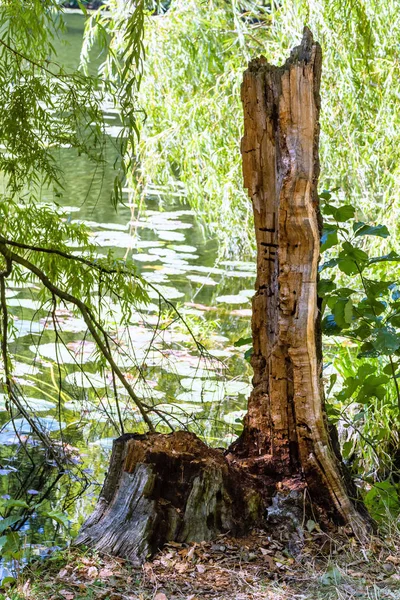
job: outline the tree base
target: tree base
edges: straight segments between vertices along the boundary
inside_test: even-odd
[[[103,552],[123,557],[139,564],[159,549],[167,542],[194,542],[207,541],[229,531],[231,535],[240,536],[251,527],[259,525],[262,520],[264,504],[252,478],[228,463],[221,451],[208,447],[192,433],[181,431],[166,435],[153,433],[144,435],[126,434],[115,440],[109,470],[98,502],[94,512],[84,524],[75,543],[89,546]]]

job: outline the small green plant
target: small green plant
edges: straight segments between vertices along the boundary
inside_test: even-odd
[[[30,557],[30,546],[26,544],[25,536],[20,531],[25,522],[35,514],[40,514],[41,517],[46,517],[51,519],[59,525],[68,529],[69,523],[68,517],[64,512],[53,510],[49,510],[49,502],[46,500],[36,503],[30,503],[21,499],[13,499],[8,497],[0,499],[0,512],[1,516],[0,525],[0,554],[3,561],[10,566],[12,571],[18,576],[20,570],[21,562]],[[11,586],[15,581],[14,577],[5,577],[1,582],[1,587]]]
[[[320,267],[321,277],[318,286],[318,293],[321,299],[322,332],[335,341],[333,349],[328,340],[325,356],[331,356],[334,369],[327,387],[327,412],[331,421],[338,424],[341,431],[343,457],[352,467],[356,476],[370,484],[376,484],[386,489],[371,489],[366,496],[371,511],[376,517],[382,510],[399,512],[398,491],[396,484],[398,480],[395,449],[398,443],[400,408],[400,292],[397,268],[400,258],[396,252],[388,250],[386,240],[390,236],[387,226],[379,224],[369,224],[357,219],[355,208],[349,204],[339,204],[334,198],[334,191],[324,191],[321,195],[321,208],[324,218],[324,226],[320,250],[328,256]],[[386,502],[382,494],[387,493],[390,486],[390,503]]]

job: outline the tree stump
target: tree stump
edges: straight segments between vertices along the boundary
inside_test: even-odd
[[[171,434],[150,434],[144,435],[126,434],[115,440],[108,474],[95,510],[81,529],[76,543],[85,544],[104,552],[126,558],[135,563],[142,562],[169,541],[181,542],[209,540],[226,531],[239,536],[250,526],[261,523],[263,504],[254,482],[250,476],[245,476],[226,461],[222,452],[208,447],[192,433],[179,431]]]
[[[338,448],[328,431],[322,382],[322,342],[317,294],[318,268],[321,226],[317,195],[321,57],[321,50],[309,30],[305,29],[302,42],[282,67],[270,66],[263,57],[251,62],[243,80],[244,132],[242,147],[244,180],[253,204],[257,250],[257,276],[252,318],[254,387],[250,397],[242,435],[225,454],[209,448],[191,433],[125,435],[115,441],[109,473],[95,512],[84,525],[77,541],[137,561],[143,560],[168,541],[206,541],[227,530],[237,536],[259,522],[265,508],[273,527],[299,533],[310,499],[317,517],[350,525],[355,535],[363,541],[368,535],[367,519],[349,496],[349,488]]]

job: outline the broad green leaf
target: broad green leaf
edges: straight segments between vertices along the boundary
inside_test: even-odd
[[[374,226],[368,225],[363,225],[356,231],[355,236],[356,237],[364,236],[368,235],[380,237],[385,238],[389,237],[390,233],[385,225],[378,225]]]
[[[0,533],[2,533],[8,529],[10,527],[16,523],[21,519],[21,516],[9,516],[4,519],[0,520]]]
[[[253,349],[251,346],[244,354],[244,359],[249,362],[250,362],[251,358],[253,354]]]
[[[338,222],[345,222],[353,218],[355,213],[355,208],[351,205],[343,205],[337,209],[335,214],[334,217]]]
[[[373,257],[369,259],[369,264],[372,264],[382,262],[396,262],[400,261],[400,255],[393,251],[392,251],[386,255],[379,256],[377,257]]]
[[[336,322],[333,314],[328,314],[322,319],[321,326],[322,332],[326,335],[338,335],[340,334],[342,330]]]
[[[393,354],[400,346],[400,338],[398,334],[393,330],[387,327],[383,327],[383,328],[376,330],[373,341],[373,345],[376,350],[382,354],[387,355]]]
[[[372,342],[368,341],[363,344],[362,345],[358,354],[357,353],[357,358],[369,358],[378,356],[379,354],[378,350],[375,348]]]
[[[348,298],[338,298],[334,305],[332,309],[332,313],[338,326],[343,329],[348,327],[352,320],[353,308],[352,300]]]
[[[318,295],[319,297],[323,297],[329,294],[334,290],[335,290],[335,284],[332,280],[328,279],[320,279],[318,282]]]
[[[13,507],[20,508],[29,508],[29,506],[27,502],[23,500],[19,500],[9,499],[4,502],[3,506],[7,508],[15,508]]]
[[[339,255],[339,267],[342,271],[348,275],[352,275],[357,273],[362,270],[366,265],[368,261],[368,257],[367,253],[360,249],[347,242],[342,243],[342,250]]]
[[[330,190],[323,190],[319,195],[319,197],[325,200],[330,200],[332,196]],[[325,204],[324,205],[325,207]]]
[[[359,270],[356,263],[352,260],[349,258],[341,258],[343,259],[339,259],[339,264],[338,262],[339,269],[347,275],[353,275],[358,274]]]
[[[357,378],[363,380],[370,375],[374,374],[376,371],[376,366],[370,363],[365,363],[359,366],[357,373]]]
[[[55,521],[59,524],[64,526],[66,528],[70,527],[69,526],[69,521],[68,516],[60,511],[49,511],[43,513],[42,512],[43,516],[47,516]]]
[[[253,343],[252,342],[252,337],[247,337],[245,338],[241,338],[234,342],[234,346],[237,347],[239,347]]]
[[[399,367],[399,363],[392,362],[394,363],[389,362],[383,369],[383,373],[387,374],[388,375],[393,376],[393,373],[396,373]]]
[[[387,384],[389,380],[388,376],[382,375],[376,375],[375,374],[368,376],[365,380],[365,384],[374,387]]]
[[[348,334],[350,335],[356,339],[363,341],[367,339],[371,334],[371,326],[363,322],[362,322],[360,326],[355,329],[354,329]],[[355,320],[356,318],[357,320],[358,316],[355,312]]]
[[[337,258],[333,258],[319,266],[318,271],[321,272],[326,269],[328,268],[332,268],[338,265],[339,261],[339,259]]]
[[[321,238],[321,247],[319,251],[324,252],[328,249],[338,244],[338,239],[337,226],[327,225],[324,228]]]

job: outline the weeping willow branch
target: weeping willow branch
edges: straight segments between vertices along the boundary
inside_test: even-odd
[[[143,281],[129,269],[122,267],[117,269],[104,266],[97,262],[93,261],[81,256],[74,255],[56,248],[49,248],[17,242],[6,238],[0,235],[0,242],[1,244],[34,252],[56,255],[69,260],[78,262],[98,271],[99,273],[107,275],[116,275],[123,274],[141,281]],[[198,350],[202,354],[209,354],[204,346],[198,341],[187,322],[175,305],[158,290],[156,286],[145,280],[145,285],[155,292],[164,303],[174,312],[185,327],[193,340]]]
[[[26,419],[33,431],[51,453],[52,456],[59,467],[62,468],[59,458],[53,447],[51,442],[47,435],[43,433],[21,403],[13,388],[13,383],[9,368],[8,343],[8,314],[5,291],[6,290],[5,281],[5,274],[0,274],[0,308],[2,317],[1,320],[1,349],[2,361],[4,366],[5,380],[4,384],[8,395],[9,407],[14,404],[22,416]],[[10,273],[12,269],[12,261],[10,257],[6,256],[2,253],[6,260]],[[15,434],[19,437],[17,430]]]
[[[0,243],[0,252],[5,258],[5,259],[22,266],[36,276],[50,293],[55,296],[68,303],[72,304],[78,308],[85,322],[88,329],[102,354],[109,364],[111,368],[138,408],[144,420],[150,431],[154,431],[154,427],[148,415],[145,407],[128,382],[112,356],[102,338],[107,338],[107,333],[102,326],[96,319],[89,308],[84,302],[53,284],[42,270],[28,260],[11,251],[1,240]]]

